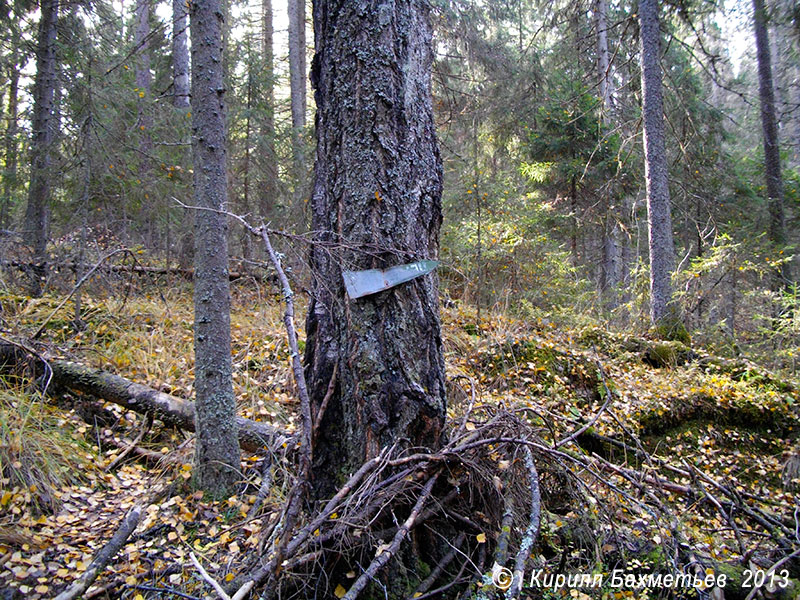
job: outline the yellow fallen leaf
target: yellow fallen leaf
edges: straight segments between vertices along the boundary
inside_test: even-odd
[[[476,541],[477,539],[478,543],[485,543],[486,541],[486,535],[483,533],[481,533],[476,536]]]
[[[233,573],[228,573],[225,577],[225,581],[228,582],[232,581],[234,578],[234,577]]]
[[[346,594],[346,590],[340,583],[336,588],[334,592],[334,593],[337,598],[343,598]]]

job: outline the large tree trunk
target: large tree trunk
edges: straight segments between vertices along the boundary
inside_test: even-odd
[[[770,217],[769,238],[776,250],[782,249],[787,243],[784,209],[784,198],[777,124],[767,22],[764,0],[753,0],[754,22],[759,80],[759,91],[765,162],[766,183]],[[786,261],[776,274],[776,290],[791,283],[791,266]]]
[[[172,5],[173,11],[172,50],[173,84],[173,105],[180,109],[188,109],[190,104],[189,58],[188,42],[188,29],[189,25],[187,0],[173,0]]]
[[[195,377],[197,428],[195,475],[198,486],[217,496],[223,496],[232,492],[238,479],[239,449],[237,442],[236,405],[232,387],[232,369],[230,327],[230,297],[228,271],[227,227],[226,216],[213,211],[224,209],[227,202],[225,112],[223,75],[222,10],[219,0],[196,0],[191,4],[192,76],[191,104],[193,137],[194,205],[212,210],[197,210],[195,214],[195,282],[194,298],[195,310]]]
[[[674,267],[674,245],[672,228],[663,114],[662,86],[660,60],[660,31],[657,0],[641,0],[639,7],[640,22],[643,135],[645,158],[645,172],[647,196],[650,266],[650,315],[652,324],[660,327],[666,325],[672,328],[672,321],[675,317],[672,301],[671,273]]]
[[[58,12],[58,0],[41,0],[41,16],[39,25],[37,47],[37,69],[34,86],[31,152],[31,169],[24,229],[26,240],[33,252],[35,266],[30,275],[30,291],[33,296],[41,296],[42,289],[41,285],[46,273],[46,246],[48,235],[48,205],[50,200],[51,156],[53,141],[54,100],[56,81],[56,47]]]
[[[342,270],[382,267],[437,257],[441,214],[442,168],[436,141],[430,88],[431,34],[427,3],[415,1],[371,6],[340,0],[317,0],[313,3],[316,49],[312,73],[317,109],[317,151],[312,206],[312,230],[315,234],[311,260],[314,282],[307,324],[306,371],[315,412],[329,395],[314,451],[314,483],[317,496],[331,492],[336,482],[386,445],[398,443],[399,447],[437,448],[441,443],[446,404],[444,368],[438,309],[438,278],[431,274],[374,295],[350,301],[343,285]]]

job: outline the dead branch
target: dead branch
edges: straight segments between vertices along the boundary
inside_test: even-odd
[[[82,577],[66,590],[58,595],[54,600],[72,600],[85,592],[91,585],[101,572],[121,548],[139,524],[142,512],[142,507],[138,505],[131,509],[110,541],[97,554]]]
[[[259,234],[276,271],[282,288],[285,307],[284,321],[291,354],[293,372],[301,407],[302,437],[300,443],[300,459],[298,480],[286,505],[283,532],[276,553],[277,564],[282,563],[286,547],[294,530],[294,526],[299,516],[301,501],[308,491],[312,457],[312,426],[311,405],[300,355],[297,332],[294,324],[295,312],[293,299],[294,295],[278,255],[272,245],[265,227],[255,230],[250,227],[251,232]]]
[[[466,534],[462,531],[452,543],[452,548],[439,562],[434,568],[426,579],[422,581],[414,593],[410,598],[420,598],[427,592],[447,567],[455,558],[459,552],[459,550],[466,540]]]
[[[123,450],[111,463],[105,467],[104,471],[108,472],[112,470],[123,461],[122,460],[135,449],[150,429],[153,422],[153,415],[151,413],[145,416],[145,423],[144,423],[135,439],[127,446]]]
[[[117,254],[129,252],[129,250],[124,248],[115,250],[102,257],[90,270],[85,273],[75,285],[72,290],[44,320],[40,326],[31,337],[35,339],[41,335],[49,322],[53,317],[72,297],[100,266],[108,259]]]
[[[523,585],[525,564],[538,537],[540,524],[541,498],[538,474],[530,447],[526,446],[524,450],[524,463],[528,473],[530,490],[530,501],[529,522],[516,556],[512,583],[506,595],[507,598],[513,599],[519,596]]]
[[[414,525],[427,500],[431,494],[433,487],[438,477],[438,473],[430,477],[409,516],[398,530],[388,548],[380,552],[365,571],[344,595],[342,600],[355,600],[359,594],[373,578],[388,562],[397,552],[403,540]]]
[[[362,480],[367,474],[378,467],[381,463],[385,461],[392,448],[385,448],[382,453],[365,463],[361,467],[339,490],[326,504],[322,511],[295,535],[286,549],[286,554],[292,556],[297,553],[310,536],[337,508],[339,504]],[[274,557],[270,561],[246,577],[242,586],[249,584],[258,585],[274,573],[275,568],[278,563]]]

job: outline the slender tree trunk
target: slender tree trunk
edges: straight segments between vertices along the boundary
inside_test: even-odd
[[[340,0],[314,0],[315,54],[312,73],[317,109],[317,152],[312,207],[312,230],[316,236],[310,260],[314,282],[307,322],[306,371],[316,414],[330,387],[332,391],[314,449],[314,485],[318,497],[330,492],[341,476],[355,469],[389,443],[404,447],[435,448],[440,445],[446,409],[444,368],[438,309],[438,279],[433,273],[377,294],[350,301],[343,285],[342,270],[383,267],[437,257],[441,217],[442,170],[433,121],[430,74],[432,52],[428,5],[422,2],[402,2],[374,6]]]
[[[774,92],[767,25],[767,18],[764,0],[753,0],[754,23],[759,79],[759,91],[765,162],[766,183],[770,217],[769,238],[776,250],[782,250],[787,242],[784,208],[784,198]],[[776,291],[792,283],[790,265],[786,261],[775,274],[775,287]]]
[[[138,96],[136,130],[139,137],[138,178],[142,183],[140,187],[141,199],[141,211],[144,221],[144,233],[146,241],[146,246],[150,249],[155,249],[157,245],[156,222],[155,207],[150,198],[150,180],[152,143],[151,134],[152,127],[151,102],[151,77],[150,68],[151,64],[149,44],[150,28],[150,0],[136,0],[135,15],[134,45],[136,49],[136,61],[135,74],[136,92]]]
[[[618,294],[621,278],[621,263],[619,237],[619,227],[611,198],[612,190],[607,184],[603,190],[602,254],[601,282],[600,289],[606,307],[612,310],[618,306]],[[597,71],[599,96],[601,100],[601,123],[605,129],[611,122],[613,104],[610,81],[610,63],[607,30],[607,0],[596,0],[594,8],[597,48]]]
[[[650,267],[650,316],[652,325],[673,327],[672,321],[676,316],[672,307],[672,297],[671,274],[674,267],[674,251],[664,127],[660,57],[660,30],[657,0],[641,0],[639,6],[641,49],[641,61],[643,132],[647,197]]]
[[[602,118],[604,123],[608,123],[610,120],[609,116],[612,109],[612,97],[610,81],[610,65],[607,30],[607,0],[595,0],[594,15],[597,40],[597,64],[599,88],[599,95],[602,102]]]
[[[570,234],[570,249],[572,258],[573,266],[577,267],[579,263],[578,241],[579,223],[577,189],[577,177],[573,174],[570,180],[569,194],[571,219],[572,223]]]
[[[263,156],[263,166],[265,179],[259,195],[259,208],[263,217],[269,218],[276,203],[278,192],[278,173],[277,158],[275,148],[275,125],[274,114],[275,110],[274,79],[274,33],[272,0],[262,0],[263,24],[262,50],[263,64],[263,103],[264,107],[261,118],[261,144]]]
[[[173,16],[172,53],[173,81],[173,105],[180,109],[188,109],[190,104],[189,58],[188,42],[188,30],[189,24],[187,0],[172,0]]]
[[[93,119],[93,109],[91,101],[91,91],[90,89],[87,110],[88,114],[82,128],[82,134],[85,154],[83,158],[83,188],[78,208],[81,224],[78,253],[75,273],[76,283],[81,281],[86,269],[84,264],[87,238],[91,178],[92,174],[91,165],[92,153]],[[76,331],[84,330],[85,325],[82,319],[82,286],[78,286],[73,297],[74,307],[74,313],[73,326]],[[91,87],[91,78],[89,77],[87,85]]]
[[[289,22],[289,32],[290,101],[292,125],[293,169],[294,188],[293,209],[299,216],[303,212],[300,206],[305,185],[305,159],[303,130],[305,126],[306,102],[306,80],[307,74],[306,63],[305,24],[305,0],[288,0]]]
[[[31,152],[31,170],[25,221],[25,239],[32,249],[35,266],[30,275],[30,291],[33,296],[41,296],[42,289],[41,284],[46,275],[46,246],[48,235],[48,206],[50,199],[51,156],[53,141],[54,100],[56,81],[56,49],[58,10],[58,0],[42,0],[37,46],[37,69],[34,86]]]
[[[6,228],[10,221],[10,214],[12,202],[12,192],[17,189],[18,136],[18,102],[19,68],[17,61],[16,52],[13,53],[9,66],[9,74],[7,121],[5,133],[5,169],[3,173],[3,195],[0,207],[0,228]]]
[[[189,0],[173,0],[172,7],[173,22],[172,37],[173,106],[181,112],[181,118],[185,119],[190,107],[190,59],[188,43],[189,35]],[[175,234],[178,239],[178,264],[183,268],[188,268],[192,261],[192,227],[189,220],[194,216],[184,212],[179,219],[178,233]],[[172,250],[171,235],[168,230],[166,237],[167,266],[169,266]],[[182,122],[176,130],[181,133],[180,142],[189,141],[183,137],[184,127]],[[170,226],[171,210],[168,205],[166,218],[167,228]],[[187,158],[186,154],[182,149],[180,162],[185,163]]]
[[[476,311],[476,331],[480,335],[481,331],[482,311],[483,275],[484,271],[483,264],[483,256],[482,239],[483,227],[482,200],[480,192],[479,166],[478,159],[478,132],[477,115],[473,115],[472,124],[473,168],[473,188],[476,204],[476,267],[477,265],[475,280],[476,293],[475,297]]]
[[[247,79],[245,121],[244,156],[243,173],[242,177],[243,183],[242,203],[240,208],[241,214],[249,214],[251,210],[250,185],[251,171],[251,141],[252,121],[251,117],[253,102],[253,88],[254,84],[252,72],[248,72]],[[243,266],[243,270],[247,269],[252,258],[252,252],[251,233],[244,228],[241,228],[241,235],[240,239],[242,256],[245,262]],[[248,59],[252,58],[248,55]]]
[[[150,0],[137,0],[135,11],[136,26],[134,36],[134,45],[136,49],[136,61],[135,82],[139,98],[138,109],[137,127],[142,132],[140,138],[140,150],[149,151],[150,142],[147,128],[149,121],[147,106],[149,100],[151,85],[149,42],[150,28]]]
[[[208,210],[197,210],[195,214],[195,288],[194,293],[195,315],[195,376],[197,436],[194,473],[196,485],[216,496],[227,496],[234,490],[238,477],[240,455],[237,441],[236,404],[233,392],[230,329],[230,298],[228,272],[227,223],[225,216]],[[220,0],[194,0],[191,5],[190,25],[192,46],[191,101],[193,139],[194,201],[196,206],[217,210],[224,209],[227,203],[225,110],[223,77],[222,10]]]
[[[305,128],[306,102],[306,56],[305,33],[305,0],[289,0],[289,50],[291,107],[292,127],[296,130]]]

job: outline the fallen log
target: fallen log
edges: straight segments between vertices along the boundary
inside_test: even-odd
[[[0,372],[26,366],[32,367],[36,377],[51,388],[51,392],[58,389],[90,395],[119,405],[144,415],[151,414],[168,426],[195,432],[194,403],[159,391],[117,375],[69,361],[42,356],[36,356],[9,342],[0,341]],[[267,424],[237,417],[240,444],[245,450],[256,451],[265,448],[274,450],[295,444],[294,436],[279,432]]]
[[[162,267],[135,265],[120,265],[104,265],[96,270],[106,273],[129,273],[141,275],[174,275],[192,281],[194,274],[193,269],[177,267]],[[83,270],[90,265],[80,265],[72,260],[64,262],[52,262],[48,264],[49,268],[57,272],[64,270],[77,271],[80,266]],[[251,278],[261,282],[264,277],[258,272],[244,272],[230,271],[228,280],[233,281],[244,278]],[[33,263],[17,261],[1,261],[0,266],[8,268],[15,268],[24,272],[37,265]],[[267,280],[272,281],[274,277],[266,277]]]

